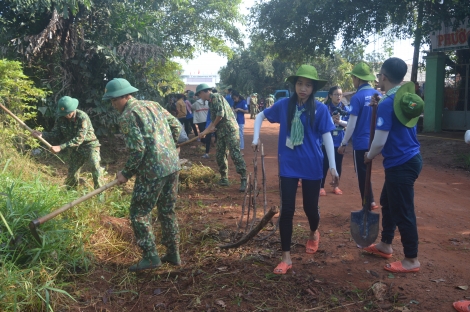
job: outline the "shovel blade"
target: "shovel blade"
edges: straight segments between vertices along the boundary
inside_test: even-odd
[[[365,211],[364,209],[356,212],[351,212],[351,218],[350,229],[352,237],[356,243],[362,247],[367,247],[374,243],[378,236],[379,228],[379,222],[380,214],[369,211]]]
[[[31,233],[38,243],[40,245],[42,245],[42,241],[37,231],[37,229],[40,225],[40,223],[37,219],[32,221],[29,224],[29,226]]]

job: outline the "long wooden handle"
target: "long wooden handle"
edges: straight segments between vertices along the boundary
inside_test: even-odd
[[[0,104],[0,107],[7,113],[12,117],[26,129],[32,133],[34,130],[32,129],[28,126],[14,114],[4,106],[5,105]],[[52,148],[51,144],[50,144],[45,140],[41,137],[38,137],[38,139],[50,149]]]
[[[53,218],[59,214],[88,199],[95,195],[96,195],[117,184],[118,184],[118,180],[117,179],[113,181],[87,194],[61,207],[46,215],[35,220],[34,221],[34,222],[37,226]]]
[[[369,212],[371,209],[371,179],[372,161],[371,161],[367,163],[366,168],[366,172],[365,185],[363,203],[363,209],[367,209]],[[377,111],[377,105],[373,105],[375,106],[372,106],[372,112],[370,128],[369,149],[370,150],[371,145],[373,141],[375,134],[376,119]]]
[[[195,137],[179,144],[177,144],[177,148],[190,143],[196,141],[198,138],[198,136],[195,136]]]

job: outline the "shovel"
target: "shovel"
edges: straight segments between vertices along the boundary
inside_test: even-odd
[[[30,230],[33,236],[41,246],[42,245],[42,241],[37,231],[40,225],[51,219],[55,217],[59,214],[90,198],[95,195],[96,195],[119,183],[117,179],[85,195],[63,206],[44,216],[31,221],[29,225]]]
[[[379,228],[379,214],[371,211],[371,176],[372,162],[367,163],[365,185],[363,204],[363,208],[359,211],[351,212],[351,219],[350,228],[351,234],[355,242],[362,247],[367,247],[374,243],[378,236]],[[372,113],[370,129],[369,150],[375,134],[376,115],[377,111],[377,105],[372,106]]]
[[[32,133],[34,130],[29,127],[21,120],[14,114],[4,106],[5,105],[0,104],[0,107],[7,113],[17,121],[22,126],[26,129]],[[49,150],[51,150],[52,146],[45,140],[41,137],[38,137],[38,138],[42,143],[46,145]]]

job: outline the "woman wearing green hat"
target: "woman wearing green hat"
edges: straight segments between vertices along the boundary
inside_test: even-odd
[[[77,109],[79,102],[77,99],[65,96],[58,101],[57,119],[52,130],[48,132],[33,131],[32,134],[34,138],[42,137],[47,141],[61,144],[52,146],[52,152],[57,153],[63,150],[70,150],[68,174],[65,182],[68,187],[75,187],[78,183],[78,174],[79,170],[87,161],[90,164],[95,190],[103,185],[102,172],[100,165],[100,144],[96,136],[89,116],[84,112]]]
[[[360,62],[354,66],[352,71],[346,73],[351,75],[356,92],[352,97],[349,105],[350,111],[350,115],[344,137],[339,148],[337,150],[339,154],[344,154],[348,142],[352,137],[353,149],[353,155],[355,166],[361,197],[361,204],[364,196],[366,173],[366,166],[364,163],[364,156],[369,147],[370,127],[371,123],[372,109],[369,104],[373,96],[381,94],[369,85],[368,81],[374,81],[375,77],[372,73],[368,65],[364,62]],[[371,205],[372,209],[379,209],[378,205],[375,202],[372,187],[370,191],[371,197]]]
[[[290,254],[290,249],[297,188],[299,179],[302,179],[303,206],[309,222],[310,234],[306,244],[306,253],[311,254],[315,253],[318,249],[320,238],[318,228],[320,217],[318,207],[320,185],[323,175],[323,155],[320,143],[323,139],[330,163],[330,171],[333,181],[331,185],[336,187],[339,183],[339,178],[336,171],[333,142],[330,132],[335,128],[326,106],[319,102],[314,100],[314,93],[326,84],[325,80],[319,79],[315,67],[308,65],[301,65],[296,74],[285,79],[295,85],[295,92],[290,98],[282,99],[256,116],[252,147],[257,148],[259,141],[259,134],[262,123],[265,117],[272,123],[280,123],[278,147],[278,156],[282,209],[280,216],[280,230],[282,253],[282,260],[274,270],[274,274],[284,274],[293,266]]]
[[[364,248],[365,251],[388,259],[392,257],[393,253],[392,243],[394,238],[394,234],[397,227],[400,233],[405,259],[385,265],[384,269],[396,273],[416,272],[420,270],[420,263],[418,259],[418,235],[414,202],[414,184],[422,169],[422,158],[420,154],[420,145],[417,139],[416,125],[420,115],[423,111],[424,101],[415,93],[414,83],[410,82],[399,87],[407,71],[407,64],[399,58],[390,58],[384,62],[378,76],[380,87],[386,93],[379,103],[377,111],[377,117],[375,135],[369,151],[365,156],[365,163],[370,162],[376,156],[381,153],[384,159],[383,164],[385,171],[385,180],[380,199],[382,207],[382,225],[381,242]],[[377,103],[374,98],[372,104]]]

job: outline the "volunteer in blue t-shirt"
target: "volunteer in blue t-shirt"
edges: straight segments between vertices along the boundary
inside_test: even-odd
[[[318,208],[319,192],[322,176],[323,154],[321,150],[321,141],[323,140],[330,162],[330,172],[333,179],[332,186],[338,186],[339,178],[336,171],[333,142],[330,132],[335,128],[326,106],[314,99],[315,92],[327,83],[319,78],[315,67],[308,65],[301,65],[296,74],[285,79],[295,85],[295,92],[291,97],[279,101],[256,116],[252,146],[257,149],[260,129],[265,117],[270,123],[280,123],[278,147],[278,157],[282,208],[280,216],[280,230],[282,253],[282,261],[274,270],[274,274],[284,274],[293,267],[290,253],[290,249],[297,188],[299,179],[302,179],[303,206],[309,222],[310,232],[309,238],[306,244],[306,253],[311,254],[315,253],[318,249],[320,237],[318,230],[320,216]]]
[[[233,92],[232,88],[228,88],[226,89],[225,90],[226,93],[225,98],[227,102],[228,102],[230,107],[233,107],[234,103],[234,101],[231,95],[232,95],[232,90]]]
[[[350,139],[352,136],[353,150],[353,154],[355,169],[357,175],[361,197],[361,204],[363,200],[364,195],[366,172],[366,166],[364,163],[364,155],[369,148],[369,143],[372,109],[369,105],[371,99],[375,94],[380,95],[380,93],[369,85],[367,81],[375,81],[375,77],[367,64],[363,62],[360,62],[354,66],[352,71],[346,73],[352,75],[353,84],[357,91],[352,97],[349,105],[350,111],[350,116],[343,140],[340,147],[338,149],[338,153],[343,154]],[[370,191],[371,197],[371,209],[377,209],[378,207],[375,202],[372,190],[372,187]]]
[[[349,109],[341,101],[343,95],[342,90],[339,86],[334,86],[329,89],[328,98],[325,103],[336,127],[332,132],[331,132],[335,149],[335,159],[336,169],[340,178],[341,176],[342,168],[343,154],[339,154],[337,150],[341,143],[344,137],[344,130],[347,125],[347,122],[349,118]],[[326,178],[329,168],[329,160],[324,146],[322,146],[322,151],[324,156],[323,165],[323,177],[320,190],[320,196],[327,196],[326,192],[324,188]],[[333,193],[337,195],[342,195],[342,190],[337,186],[333,188]]]
[[[234,102],[233,107],[234,111],[236,114],[236,119],[239,126],[240,146],[240,150],[242,151],[242,155],[243,155],[244,145],[244,132],[245,118],[245,114],[249,113],[248,106],[245,99],[240,95],[238,91],[234,90],[232,90],[232,97]]]
[[[424,101],[415,93],[413,81],[400,86],[407,71],[407,64],[402,60],[396,57],[385,60],[378,76],[380,88],[386,92],[378,104],[377,117],[375,135],[369,151],[365,156],[365,163],[369,162],[381,152],[384,158],[383,163],[385,171],[385,180],[380,199],[380,203],[382,207],[382,225],[381,242],[364,248],[365,251],[386,258],[391,258],[393,253],[392,243],[396,226],[400,233],[405,258],[400,261],[393,262],[384,266],[385,270],[397,273],[416,272],[421,268],[418,259],[418,235],[414,205],[414,184],[419,175],[422,168],[422,159],[420,153],[420,145],[417,139],[416,125],[420,115],[423,111]],[[371,104],[374,105],[378,102],[374,99]]]

